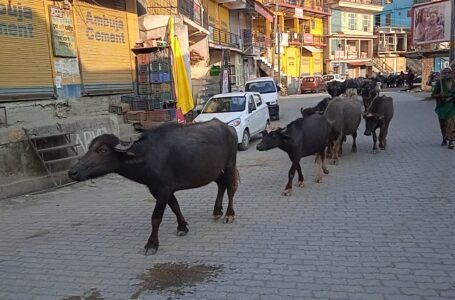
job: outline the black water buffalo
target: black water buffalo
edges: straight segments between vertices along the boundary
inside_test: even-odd
[[[337,164],[338,160],[338,156],[342,154],[342,142],[347,135],[352,135],[353,139],[352,152],[356,152],[357,148],[356,144],[357,130],[361,121],[362,112],[361,103],[357,96],[355,94],[354,96],[338,97],[332,100],[329,104],[324,114],[328,121],[333,124],[330,136],[329,152],[333,159],[332,163]]]
[[[380,88],[380,82],[379,85],[377,81],[369,80],[368,80],[363,82],[361,90],[361,94],[360,94],[362,97],[365,110],[367,109],[372,101],[375,97],[379,96]]]
[[[180,190],[190,189],[200,187],[215,181],[219,187],[213,213],[214,217],[219,218],[223,215],[222,206],[223,198],[226,188],[229,200],[224,222],[229,224],[234,220],[233,198],[237,188],[239,177],[236,167],[237,145],[237,136],[233,128],[217,120],[207,122],[185,125],[174,123],[169,123],[143,133],[137,141],[125,145],[115,136],[111,134],[104,134],[93,140],[88,151],[75,166],[71,168],[68,174],[73,180],[81,181],[102,176],[111,173],[116,173],[133,181],[146,185],[156,201],[151,220],[152,226],[152,232],[144,248],[154,254],[159,247],[158,230],[167,204],[178,218],[177,236],[186,235],[188,231],[187,223],[182,214],[174,193]]]
[[[393,100],[391,97],[383,96],[379,96],[374,99],[371,103],[367,110],[363,114],[365,121],[365,126],[366,128],[364,134],[367,136],[373,135],[373,153],[377,153],[377,145],[376,147],[377,139],[376,131],[379,127],[380,130],[379,137],[379,149],[385,150],[387,142],[387,135],[390,122],[393,117],[394,113]]]
[[[344,82],[334,81],[332,81],[327,83],[327,91],[332,98],[339,96],[342,94],[344,94],[346,90],[346,86]]]
[[[325,111],[329,103],[332,99],[333,98],[327,97],[317,103],[317,105],[316,106],[303,109],[302,107],[301,109],[301,113],[303,117],[308,116],[314,114],[320,114],[320,115],[324,114]]]
[[[284,128],[274,128],[268,127],[263,133],[262,141],[257,146],[257,150],[264,151],[277,147],[286,152],[291,160],[292,164],[288,174],[288,182],[282,195],[289,196],[292,194],[292,183],[296,170],[298,174],[298,187],[304,187],[304,179],[300,164],[300,158],[316,154],[316,162],[318,166],[317,174],[315,178],[315,182],[321,182],[323,173],[328,174],[329,172],[325,164],[325,148],[327,147],[331,126],[325,117],[317,114],[313,114],[304,118],[300,118],[290,123]]]

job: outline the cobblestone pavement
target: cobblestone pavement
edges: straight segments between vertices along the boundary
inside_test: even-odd
[[[53,192],[0,201],[0,299],[72,299],[190,299],[455,299],[455,152],[439,146],[440,139],[433,102],[404,93],[390,93],[395,99],[395,117],[391,125],[388,150],[372,155],[372,138],[363,136],[363,128],[359,129],[358,153],[348,152],[351,142],[350,136],[338,166],[329,166],[331,172],[320,185],[312,182],[315,171],[312,157],[301,160],[306,182],[304,189],[295,187],[292,197],[281,196],[290,163],[285,153],[277,149],[266,152],[255,151],[256,140],[248,151],[239,153],[240,186],[235,198],[236,221],[232,224],[216,223],[211,217],[216,191],[216,185],[177,193],[183,213],[189,223],[190,233],[184,237],[176,237],[176,220],[171,211],[167,209],[160,231],[160,249],[155,256],[143,256],[142,248],[150,232],[150,217],[155,203],[144,187],[113,175],[91,182],[80,183]],[[142,283],[140,274],[159,264],[169,262],[220,268],[215,272],[186,287],[177,273],[172,273],[171,288]],[[315,104],[323,95],[307,95],[282,99],[282,125],[299,116],[299,107]]]

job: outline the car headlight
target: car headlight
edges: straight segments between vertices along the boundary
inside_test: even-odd
[[[276,105],[277,103],[277,101],[272,101],[268,103],[271,105]]]
[[[242,119],[239,118],[235,119],[229,122],[228,125],[231,126],[236,127],[240,125],[241,124],[241,120]]]

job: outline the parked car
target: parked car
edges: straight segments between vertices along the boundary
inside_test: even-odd
[[[306,76],[301,79],[301,83],[300,88],[302,94],[308,91],[310,92],[314,92],[318,93],[322,91],[327,91],[327,85],[324,81],[322,77],[323,76]]]
[[[327,82],[336,81],[343,82],[344,80],[341,76],[340,74],[326,74],[328,75],[323,75],[323,79],[327,84]]]
[[[235,128],[238,138],[238,146],[239,150],[247,150],[250,142],[250,138],[255,135],[262,132],[270,121],[269,111],[266,104],[260,94],[255,92],[233,92],[235,93],[218,94],[209,99],[199,115],[195,118],[194,122],[204,122],[216,118],[229,125]]]
[[[275,120],[279,120],[279,99],[278,92],[280,92],[281,88],[275,84],[275,82],[272,77],[262,77],[252,80],[246,82],[245,87],[245,92],[256,92],[260,93],[262,98],[266,103],[268,107],[270,117]]]

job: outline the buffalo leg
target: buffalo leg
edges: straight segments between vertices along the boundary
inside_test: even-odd
[[[381,128],[379,136],[379,147],[381,150],[385,150],[387,144],[386,137],[387,139],[388,127],[387,125],[383,127],[385,128]]]
[[[353,142],[353,143],[351,151],[353,152],[357,152],[356,137],[357,139],[357,132],[355,132],[352,134]]]
[[[341,134],[335,141],[333,145],[332,152],[332,164],[335,165],[339,162],[338,161],[339,150],[342,145],[342,141],[343,135]]]
[[[224,223],[231,223],[234,221],[235,213],[233,207],[233,205],[234,195],[237,189],[239,179],[239,175],[237,170],[235,166],[234,167],[226,169],[225,173],[226,175],[227,190],[228,198],[228,205],[226,213],[224,220]]]
[[[177,231],[177,235],[179,236],[183,236],[187,234],[188,232],[187,223],[182,214],[177,200],[174,194],[168,199],[168,204],[171,209],[174,213],[176,215],[178,224]]]
[[[295,173],[299,166],[299,159],[295,159],[297,160],[294,160],[288,173],[288,182],[282,194],[285,196],[291,196],[292,192],[292,182],[295,175]]]
[[[297,167],[298,178],[298,182],[297,187],[302,187],[303,189],[304,185],[304,178],[300,164],[300,162]]]
[[[323,160],[324,156],[325,156],[323,152],[316,154],[316,157],[315,162],[317,166],[316,176],[315,177],[314,182],[319,183],[323,182],[322,181],[323,173],[323,169],[322,164],[323,166]]]
[[[372,153],[375,154],[377,153],[377,136],[375,131],[374,130],[372,134],[373,138],[373,148]]]
[[[169,197],[168,195],[164,196],[156,197],[157,201],[153,212],[151,220],[152,226],[152,231],[150,236],[145,246],[144,245],[145,251],[145,255],[150,251],[151,254],[155,254],[157,252],[159,245],[158,235],[159,227],[161,223],[162,219]]]
[[[218,191],[217,195],[213,212],[213,215],[215,219],[219,219],[223,214],[223,209],[222,205],[224,194],[226,190],[226,176],[224,172],[214,181],[216,182],[218,187]]]

